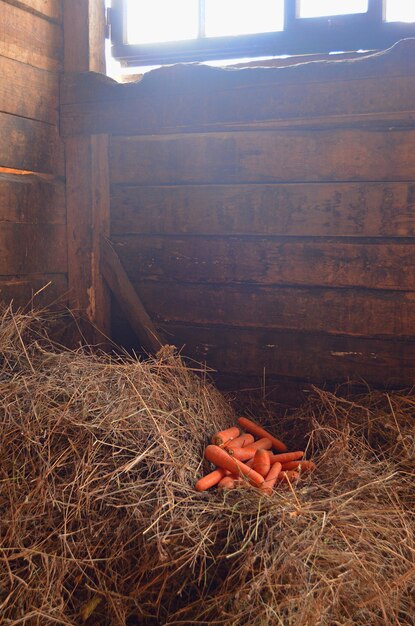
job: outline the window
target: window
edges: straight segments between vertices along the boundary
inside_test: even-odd
[[[366,13],[368,9],[368,0],[300,0],[298,14],[300,18],[320,17],[360,13]]]
[[[203,61],[244,57],[273,56],[287,54],[304,54],[354,50],[387,48],[400,39],[407,37],[415,37],[415,2],[404,0],[112,0],[110,15],[113,56],[127,66],[167,64],[183,61]]]

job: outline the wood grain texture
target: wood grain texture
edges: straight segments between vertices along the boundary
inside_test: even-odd
[[[372,78],[338,81],[329,81],[322,75],[319,83],[303,81],[282,84],[271,69],[268,82],[256,84],[255,76],[258,72],[263,74],[264,70],[238,70],[249,73],[245,84],[232,86],[232,75],[228,84],[211,80],[208,74],[204,83],[199,85],[199,77],[192,75],[189,79],[194,88],[190,91],[182,89],[180,72],[185,71],[176,66],[169,70],[178,75],[178,84],[168,82],[163,90],[159,87],[160,98],[148,84],[146,77],[138,84],[112,84],[92,75],[67,78],[73,82],[64,89],[64,98],[76,101],[76,89],[81,91],[80,97],[86,101],[64,104],[62,108],[62,131],[64,135],[106,132],[114,134],[147,135],[164,133],[229,131],[247,129],[268,129],[301,125],[307,127],[374,125],[387,127],[393,125],[407,125],[415,120],[415,76],[386,77],[381,75]],[[204,66],[196,66],[198,71],[202,74],[207,71]],[[231,70],[219,70],[229,75]]]
[[[65,72],[105,72],[105,4],[100,0],[72,0],[64,2],[64,28],[65,32],[64,61]]]
[[[317,382],[354,380],[367,382],[372,385],[385,385],[389,384],[412,385],[415,374],[415,341],[390,341],[283,331],[211,328],[170,325],[164,325],[164,330],[168,334],[170,343],[182,348],[183,354],[200,362],[206,361],[209,366],[223,373],[261,377],[264,373],[269,376],[281,376]]]
[[[0,166],[4,167],[36,172],[59,175],[63,175],[63,146],[59,136],[57,128],[52,125],[7,114],[0,112]]]
[[[67,214],[68,264],[68,277],[71,305],[90,323],[83,329],[85,338],[91,342],[102,341],[104,335],[108,338],[110,331],[110,295],[101,273],[100,256],[100,238],[109,235],[109,183],[108,160],[108,137],[103,134],[69,139],[66,143]],[[105,6],[101,0],[73,0],[64,3],[64,72],[105,71],[103,25]]]
[[[73,74],[65,77],[62,92],[62,131],[64,135],[103,132],[132,135],[186,132],[202,132],[299,126],[311,127],[369,125],[387,128],[392,126],[413,124],[415,117],[414,97],[415,89],[415,40],[405,40],[388,50],[351,60],[328,59],[324,61],[298,62],[295,58],[289,67],[271,68],[260,67],[238,70],[191,64],[166,67],[148,73],[137,83],[119,84],[106,77],[90,74]]]
[[[298,56],[287,60],[288,66],[282,68],[258,67],[245,70],[230,68],[224,68],[192,63],[161,67],[142,76],[138,82],[126,84],[120,84],[108,77],[84,75],[80,74],[66,77],[63,85],[62,104],[81,103],[108,100],[118,100],[121,93],[126,98],[135,98],[138,94],[155,98],[161,93],[165,95],[174,91],[177,95],[188,94],[196,91],[204,96],[212,89],[219,91],[236,90],[249,86],[256,89],[264,85],[281,85],[319,83],[327,82],[334,83],[339,82],[391,77],[415,76],[415,39],[406,39],[398,42],[389,49],[366,55],[359,55],[358,59],[342,60],[337,57],[325,55],[325,59],[317,62],[310,56],[307,61],[298,63]],[[72,71],[81,72],[89,71],[78,68]],[[73,5],[83,0],[73,0]]]
[[[50,306],[53,304],[61,308],[66,305],[67,297],[67,278],[66,274],[44,274],[39,276],[17,277],[0,278],[0,300],[4,303],[9,303],[12,301],[14,307],[37,307]]]
[[[415,235],[415,183],[327,183],[266,185],[217,185],[149,187],[113,185],[111,191],[111,231],[114,235],[129,234],[152,234],[253,235],[328,236],[406,237]]]
[[[101,262],[100,267],[104,278],[113,295],[116,299],[119,305],[140,343],[142,349],[155,354],[162,346],[164,342],[155,327],[150,317],[145,309],[139,296],[136,290],[130,281],[112,245],[106,238],[101,237],[100,256]]]
[[[41,121],[56,125],[58,121],[59,91],[59,77],[58,73],[43,70],[0,56],[0,75],[2,79],[0,83],[0,111],[11,114]]]
[[[62,23],[63,9],[62,5],[65,0],[2,0],[5,2],[33,13],[49,19],[58,23]]]
[[[110,169],[113,183],[131,183],[141,185],[197,184],[202,183],[244,183],[350,181],[414,181],[415,130],[401,131],[325,130],[312,132],[296,131],[243,132],[137,137],[114,137],[111,142]]]
[[[109,329],[109,296],[101,273],[99,248],[101,235],[107,236],[109,229],[109,199],[107,147],[107,139],[104,135],[69,139],[66,144],[67,241],[68,247],[68,278],[71,306],[108,335]],[[93,327],[89,327],[84,332],[91,333]],[[89,336],[93,342],[97,337]]]
[[[303,331],[366,337],[415,338],[415,292],[403,292],[372,290],[277,287],[206,285],[200,285],[148,282],[137,282],[135,286],[151,316],[160,325],[167,323],[178,323],[211,326],[224,326],[238,328],[255,328]]]
[[[56,180],[52,181],[43,179],[38,176],[2,174],[0,172],[0,222],[44,224],[66,224],[66,216],[65,187],[64,182]]]
[[[0,228],[0,276],[11,276],[29,274],[46,273],[50,274],[67,272],[66,231],[65,226],[52,224],[25,224],[1,223]]]
[[[412,290],[415,284],[415,241],[378,240],[346,241],[338,239],[292,239],[282,238],[190,237],[124,236],[113,238],[116,250],[131,280],[147,279],[166,282],[231,284],[236,283],[254,283],[262,285],[294,285],[332,287],[360,287],[377,289]]]
[[[0,0],[0,55],[46,70],[59,70],[62,66],[62,57],[63,35],[60,25],[54,23],[30,12],[17,7],[4,1]]]

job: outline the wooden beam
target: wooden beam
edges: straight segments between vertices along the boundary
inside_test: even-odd
[[[65,42],[64,53],[64,72],[82,72],[91,71],[105,73],[105,5],[104,0],[65,0],[64,5],[64,38]]]
[[[92,343],[100,339],[100,332],[108,337],[110,328],[110,297],[99,270],[99,236],[109,234],[109,202],[107,145],[108,141],[106,135],[71,139],[66,143],[67,202],[68,268],[69,300],[71,307],[90,322],[91,326],[82,329],[84,337]]]
[[[118,302],[134,332],[138,338],[142,347],[146,350],[154,353],[158,351],[164,342],[158,333],[142,302],[127,275],[118,256],[109,240],[101,237],[101,271],[107,283]]]
[[[81,329],[86,340],[94,343],[109,335],[110,325],[110,295],[100,272],[100,235],[109,235],[109,183],[108,160],[108,136],[103,134],[71,138],[66,143],[67,208],[68,246],[68,280],[70,305],[79,312],[82,317],[91,323]],[[104,36],[105,8],[103,0],[71,0],[64,3],[64,38],[65,42],[64,67],[65,73],[89,71],[105,72]]]
[[[140,280],[170,282],[174,284],[199,283],[219,285],[246,284],[255,284],[264,286],[289,285],[293,286],[350,287],[404,291],[412,291],[415,283],[415,239],[362,238],[358,239],[314,237],[253,237],[189,236],[185,237],[125,235],[120,237],[111,236],[113,243],[129,276],[136,276],[139,267]]]
[[[56,127],[50,124],[0,112],[0,167],[46,174],[62,175],[64,171],[63,146]]]

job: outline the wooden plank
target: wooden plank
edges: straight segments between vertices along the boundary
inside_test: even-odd
[[[111,191],[111,231],[114,235],[131,234],[152,234],[253,235],[267,235],[327,236],[406,237],[415,235],[415,183],[313,183],[309,184],[255,185],[218,185],[149,187],[113,185]]]
[[[65,273],[67,269],[66,238],[66,226],[50,224],[25,224],[1,223],[0,228],[0,276],[6,276],[43,273]]]
[[[171,184],[289,182],[358,181],[413,181],[415,168],[415,131],[322,130],[313,132],[283,131],[221,133],[135,137],[114,137],[111,142],[110,169],[113,183],[132,183],[140,185],[167,185]]]
[[[286,415],[287,409],[302,406],[312,392],[311,384],[300,379],[278,377],[265,375],[257,376],[228,375],[223,373],[214,372],[210,375],[218,388],[228,393],[234,391],[238,393],[236,400],[241,412],[245,411],[247,406],[252,406],[252,397],[274,403],[275,417]],[[353,384],[342,383],[342,394],[367,394],[367,386],[362,380]],[[325,382],[324,390],[335,392],[339,385],[335,382]],[[298,446],[298,440],[292,444]],[[290,441],[286,441],[291,449]],[[380,383],[377,388],[381,388]]]
[[[0,75],[2,79],[0,83],[0,111],[53,124],[58,124],[59,88],[59,77],[58,73],[43,70],[0,56]]]
[[[255,376],[283,376],[314,382],[334,381],[339,383],[348,380],[365,381],[373,385],[397,384],[402,386],[413,385],[415,373],[415,341],[389,341],[374,339],[365,339],[282,331],[196,327],[173,325],[166,325],[165,329],[171,336],[170,342],[182,348],[184,355],[201,362],[206,362],[209,367],[228,374]]]
[[[66,224],[65,187],[63,182],[57,180],[51,181],[43,179],[37,176],[0,174],[0,222],[44,224]]]
[[[27,11],[0,0],[0,55],[43,69],[52,70],[59,70],[62,66],[63,38],[62,30],[59,25],[35,15]]]
[[[181,94],[202,93],[206,96],[211,89],[233,92],[242,88],[259,89],[263,86],[282,86],[302,84],[305,88],[308,83],[340,82],[361,80],[365,81],[380,77],[385,78],[391,76],[399,77],[403,76],[410,77],[415,76],[415,39],[407,39],[396,43],[392,48],[367,55],[362,55],[357,59],[342,61],[333,56],[321,62],[297,63],[292,56],[289,67],[279,68],[260,67],[243,70],[230,68],[224,68],[192,63],[161,67],[142,76],[137,83],[121,84],[105,76],[82,74],[78,72],[88,72],[87,68],[79,66],[68,68],[68,71],[77,73],[64,77],[61,101],[63,105],[126,99],[137,100],[141,98],[150,97],[155,101],[157,97]]]
[[[343,61],[337,56],[330,56],[318,62],[309,57],[309,62],[298,62],[298,56],[288,59],[288,67],[271,68],[262,66],[245,70],[210,66],[199,64],[179,64],[172,66],[165,66],[141,76],[139,82],[122,85],[107,77],[82,75],[67,76],[63,84],[62,104],[80,103],[116,99],[122,93],[126,99],[138,96],[156,96],[174,91],[178,96],[196,91],[208,93],[210,89],[227,91],[252,86],[259,88],[264,85],[280,85],[332,82],[339,82],[371,79],[375,77],[402,76],[415,76],[415,42],[413,38],[398,42],[389,49],[366,55],[361,55],[356,59]],[[75,72],[85,72],[89,70],[79,67],[69,70]]]
[[[110,332],[110,295],[101,273],[100,260],[100,237],[109,235],[109,183],[108,160],[108,138],[105,134],[69,139],[66,143],[68,274],[71,306],[90,322],[83,330],[83,338],[91,342],[102,341],[103,337],[108,337]],[[73,0],[64,3],[64,68],[65,72],[105,71],[103,25],[105,6],[101,0]]]
[[[279,238],[190,237],[124,236],[112,238],[117,252],[129,276],[135,280],[176,281],[183,283],[213,283],[217,284],[252,283],[263,285],[293,285],[335,287],[358,287],[404,291],[413,290],[415,283],[415,240],[373,240],[309,239]]]
[[[57,128],[52,125],[7,114],[0,112],[0,167],[12,168],[34,172],[47,173],[59,175],[63,175],[63,146],[58,134]]]
[[[250,83],[232,87],[232,74],[228,84],[207,80],[201,85],[198,77],[190,77],[193,88],[191,92],[180,93],[180,74],[183,70],[175,66],[169,70],[179,74],[179,85],[167,81],[157,89],[150,89],[145,77],[139,84],[124,84],[111,83],[93,75],[72,79],[72,87],[66,86],[66,98],[76,100],[76,88],[81,91],[80,98],[88,98],[86,90],[90,90],[88,101],[64,104],[62,108],[62,131],[64,135],[103,132],[127,135],[145,135],[187,132],[211,132],[250,129],[268,129],[301,125],[306,127],[345,126],[371,126],[384,127],[413,124],[415,119],[415,76],[386,77],[381,74],[372,78],[337,81],[328,81],[322,77],[319,83],[298,80],[294,83],[285,84],[277,80],[263,84],[256,84],[255,74],[265,70],[248,70],[248,75],[253,75]],[[221,70],[229,76],[231,70]],[[90,82],[84,87],[87,78]]]
[[[135,286],[152,318],[160,325],[167,323],[288,330],[326,333],[368,337],[415,338],[415,292],[405,292],[370,290],[279,287],[275,288],[254,286],[200,285],[133,281]]]
[[[72,134],[90,132],[108,132],[112,134],[155,134],[185,131],[214,131],[296,124],[332,125],[374,124],[390,126],[400,124],[414,124],[415,40],[406,40],[398,43],[389,50],[365,56],[349,61],[339,61],[337,57],[324,61],[299,63],[283,68],[251,68],[244,70],[227,69],[193,64],[165,67],[146,74],[140,82],[123,85],[99,75],[67,75],[64,80],[62,94],[62,134]]]
[[[147,351],[155,353],[161,348],[164,343],[143,305],[139,296],[130,281],[111,243],[105,238],[101,238],[101,270],[105,280],[119,304],[136,336],[139,340],[142,348]]]
[[[54,303],[59,306],[66,306],[67,284],[67,278],[65,274],[46,274],[38,276],[0,278],[0,300],[7,304],[12,301],[14,307],[23,307],[30,306],[39,307],[50,306]]]
[[[101,273],[100,264],[100,235],[109,236],[109,202],[108,145],[106,136],[95,136],[69,139],[66,143],[66,173],[68,265],[68,277],[71,307],[78,311],[93,324],[83,329],[90,341],[102,340],[102,336],[95,334],[93,328],[109,337],[110,304],[109,294]]]
[[[64,0],[2,0],[5,2],[33,13],[49,19],[56,22],[61,23],[63,14],[62,1]]]
[[[65,41],[64,57],[65,72],[105,72],[105,4],[100,0],[72,0],[64,3],[64,19]]]

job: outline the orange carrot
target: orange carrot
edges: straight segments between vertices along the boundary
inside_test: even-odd
[[[231,476],[226,476],[221,479],[218,484],[218,488],[223,489],[234,489],[236,486],[236,482],[234,478],[230,475]]]
[[[254,443],[254,437],[250,434],[243,434],[228,442],[225,447],[228,448],[240,448],[247,445]]]
[[[305,452],[301,451],[296,451],[294,452],[289,452],[281,454],[271,455],[271,464],[276,463],[274,462],[279,462],[282,464],[301,459]]]
[[[205,458],[217,466],[221,468],[229,470],[232,473],[245,476],[252,484],[259,486],[263,483],[264,479],[263,477],[243,463],[232,457],[225,451],[219,447],[214,445],[207,445],[205,452]]]
[[[258,449],[255,454],[253,460],[252,469],[257,472],[265,478],[270,470],[271,463],[270,462],[270,456],[267,450],[262,449]]]
[[[297,481],[300,479],[300,475],[298,472],[294,471],[281,471],[278,476],[277,478],[278,482],[283,482],[288,484],[290,482],[292,483]]]
[[[195,489],[198,491],[204,491],[219,483],[222,478],[226,476],[227,471],[223,468],[219,468],[208,474],[203,477],[196,482]]]
[[[266,438],[262,438],[251,444],[242,448],[229,449],[230,454],[239,460],[244,461],[254,457],[256,451],[259,449],[269,450],[272,446],[270,439]]]
[[[270,439],[272,443],[272,447],[280,451],[285,452],[287,449],[286,445],[278,439],[274,437],[264,429],[253,421],[249,419],[244,417],[238,418],[238,422],[242,427],[246,431],[251,433],[256,436]]]
[[[280,463],[274,463],[270,468],[268,473],[265,478],[264,482],[261,487],[261,489],[268,494],[271,494],[274,486],[281,471],[282,467]]]
[[[222,431],[217,432],[212,438],[212,443],[219,446],[227,443],[231,440],[239,436],[240,434],[240,429],[235,426]]]
[[[304,472],[311,471],[315,469],[315,464],[310,460],[306,460],[302,461],[293,461],[282,464],[282,471],[297,470]]]

